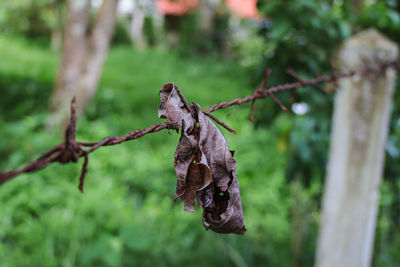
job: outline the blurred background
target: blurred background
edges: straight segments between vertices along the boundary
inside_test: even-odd
[[[76,138],[81,141],[97,141],[107,136],[118,136],[162,121],[156,117],[159,100],[158,91],[164,83],[173,81],[179,86],[188,100],[198,102],[204,109],[216,103],[250,95],[259,84],[267,67],[272,69],[268,86],[295,81],[284,72],[289,66],[305,79],[332,71],[331,62],[341,41],[364,28],[375,27],[395,42],[400,43],[400,4],[393,0],[141,0],[0,0],[0,167],[2,171],[20,167],[63,140],[62,126],[69,115],[68,107],[72,96],[77,94],[79,113]],[[214,113],[239,133],[234,135],[222,130],[235,154],[247,231],[244,236],[220,235],[203,228],[200,208],[194,213],[185,212],[180,200],[174,203],[176,177],[173,169],[174,153],[180,135],[163,131],[114,147],[101,148],[91,156],[84,195],[77,188],[81,164],[53,164],[43,170],[27,175],[22,175],[0,187],[0,266],[313,266],[329,142],[334,93],[327,95],[307,86],[294,92],[283,92],[276,96],[292,111],[285,114],[270,99],[257,101],[254,123],[248,121],[250,104],[234,107]],[[373,256],[373,266],[400,266],[400,88],[397,80],[394,106],[386,148],[386,159]]]

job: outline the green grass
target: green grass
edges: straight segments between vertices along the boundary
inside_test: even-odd
[[[227,265],[246,266],[284,265],[290,263],[290,232],[289,213],[290,193],[285,185],[284,172],[285,158],[277,150],[274,130],[255,130],[247,119],[249,106],[216,112],[215,114],[239,132],[236,136],[222,130],[236,156],[247,230],[246,236],[218,235],[203,228],[200,209],[193,214],[184,211],[181,201],[173,202],[176,180],[173,167],[174,153],[179,136],[171,131],[172,137],[165,131],[114,147],[101,148],[90,156],[85,192],[81,194],[77,189],[80,164],[54,164],[41,171],[27,175],[22,175],[0,187],[0,266],[7,266],[206,266]],[[195,101],[205,109],[212,104],[250,94],[249,78],[234,62],[211,59],[185,59],[163,50],[134,51],[129,47],[115,47],[110,52],[98,91],[85,116],[78,117],[78,140],[96,141],[106,136],[123,134],[162,121],[156,117],[159,100],[158,91],[164,83],[172,81],[179,86],[189,101]],[[0,111],[0,170],[15,168],[31,160],[62,140],[62,132],[47,132],[43,129],[59,57],[57,53],[32,45],[23,40],[0,37],[0,91],[2,96]],[[226,119],[227,113],[233,111],[232,115]]]

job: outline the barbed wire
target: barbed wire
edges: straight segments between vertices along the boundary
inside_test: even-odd
[[[140,138],[148,134],[158,132],[168,128],[166,123],[154,124],[145,129],[140,129],[132,131],[121,137],[107,137],[98,142],[76,142],[76,98],[74,97],[71,102],[71,114],[70,121],[65,131],[65,140],[45,153],[40,157],[19,169],[4,172],[0,172],[0,185],[16,177],[21,174],[34,172],[44,168],[50,164],[56,162],[63,164],[71,162],[77,162],[80,157],[84,158],[79,181],[79,190],[83,192],[85,177],[89,160],[89,154],[101,147],[115,145]],[[340,79],[351,77],[357,75],[363,76],[374,73],[380,73],[389,68],[395,68],[400,69],[398,62],[390,62],[381,65],[376,68],[366,68],[358,70],[354,70],[344,73],[334,73],[327,75],[321,75],[309,80],[303,80],[291,69],[286,70],[288,74],[297,80],[297,82],[284,84],[268,88],[266,88],[269,75],[272,71],[268,68],[265,73],[264,78],[253,94],[242,98],[237,98],[230,101],[212,105],[209,109],[201,111],[206,115],[212,119],[230,132],[236,134],[234,130],[210,113],[217,110],[226,108],[235,105],[241,105],[245,103],[251,102],[250,114],[249,121],[253,120],[255,101],[269,97],[284,111],[288,113],[288,109],[275,97],[276,93],[287,90],[295,90],[301,87],[310,86],[327,93],[319,84],[324,82],[328,83],[335,82]],[[185,106],[193,115],[195,111],[185,98],[179,88],[175,86],[177,92]]]

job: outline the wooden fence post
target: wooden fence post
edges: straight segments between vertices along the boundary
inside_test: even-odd
[[[351,78],[340,80],[335,102],[327,176],[324,192],[322,207],[322,214],[316,259],[316,267],[347,267],[370,266],[371,262],[379,196],[379,187],[383,173],[384,153],[384,148],[388,132],[392,98],[396,74],[394,68],[388,68],[382,72],[365,76],[356,75]],[[398,56],[398,47],[375,30],[371,29],[359,33],[344,42],[337,56],[337,66],[341,71],[366,68],[379,68],[381,64],[396,60]]]

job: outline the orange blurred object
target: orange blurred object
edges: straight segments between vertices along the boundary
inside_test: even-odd
[[[257,0],[227,0],[226,3],[227,7],[231,10],[234,15],[239,17],[242,18],[253,18],[260,19],[261,17],[258,11],[256,3],[257,5]]]
[[[177,0],[173,1],[169,0],[158,0],[156,4],[157,9],[162,13],[166,15],[173,15],[177,16],[182,15],[191,11],[195,9],[199,3],[200,0]]]

